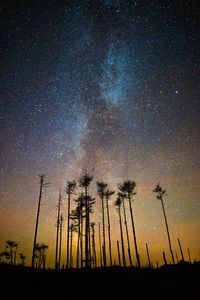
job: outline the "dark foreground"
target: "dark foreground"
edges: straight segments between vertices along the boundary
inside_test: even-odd
[[[62,270],[58,271],[50,270],[31,270],[30,268],[1,266],[0,269],[1,299],[79,299],[145,299],[200,299],[200,263],[193,264],[183,264],[172,266],[163,267],[154,270],[148,269],[139,270],[135,268],[122,268],[116,267],[104,269],[82,270]]]

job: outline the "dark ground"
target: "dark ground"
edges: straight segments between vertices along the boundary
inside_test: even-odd
[[[104,269],[80,270],[62,270],[58,271],[50,270],[31,270],[30,268],[18,267],[11,267],[4,265],[0,266],[1,299],[75,299],[123,299],[200,299],[200,263],[190,264],[186,263],[172,266],[172,265],[153,270],[149,269],[145,269],[139,270],[135,268],[122,268],[116,267]]]

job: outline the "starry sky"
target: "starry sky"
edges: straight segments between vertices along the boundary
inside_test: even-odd
[[[42,203],[38,236],[38,241],[49,244],[48,265],[53,262],[55,250],[55,241],[56,207],[59,189],[63,194],[63,213],[66,218],[66,196],[64,187],[66,180],[78,179],[83,168],[91,169],[94,177],[89,192],[96,197],[93,218],[97,224],[100,218],[100,203],[96,193],[95,182],[100,179],[104,180],[117,192],[117,184],[129,178],[137,182],[137,194],[133,203],[134,214],[139,250],[143,266],[147,263],[144,243],[148,242],[153,262],[162,262],[162,251],[165,249],[170,260],[164,221],[160,204],[152,191],[158,180],[167,190],[168,195],[165,200],[166,210],[171,231],[173,248],[178,252],[177,237],[181,240],[185,255],[189,246],[193,260],[200,257],[200,203],[199,199],[200,185],[200,136],[200,75],[200,14],[198,8],[198,1],[129,1],[115,0],[61,1],[1,1],[0,7],[1,31],[1,62],[0,161],[0,251],[4,250],[5,239],[20,241],[21,250],[27,255],[27,264],[30,261],[39,188],[39,180],[37,175],[44,173],[51,184],[44,192]],[[113,241],[120,238],[117,215],[113,204],[116,196],[112,197],[110,204]],[[65,250],[65,236],[63,242],[63,254]]]

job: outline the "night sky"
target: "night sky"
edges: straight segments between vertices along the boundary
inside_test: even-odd
[[[162,262],[162,251],[165,250],[169,259],[166,231],[160,203],[152,191],[158,180],[167,190],[168,195],[165,199],[166,211],[171,231],[173,248],[178,252],[177,238],[179,237],[186,255],[189,246],[193,260],[200,257],[200,173],[199,169],[200,163],[200,121],[200,14],[198,8],[198,1],[117,1],[102,0],[80,1],[39,1],[1,1],[1,64],[0,79],[1,97],[0,126],[1,130],[0,143],[0,251],[4,250],[5,240],[13,240],[20,241],[20,248],[27,256],[27,264],[30,262],[39,189],[39,174],[45,174],[50,186],[44,193],[40,219],[38,241],[49,244],[48,261],[49,266],[54,259],[55,243],[56,205],[60,188],[63,194],[63,213],[66,218],[66,195],[64,189],[66,180],[78,179],[83,167],[93,171],[94,179],[89,192],[96,197],[93,218],[97,224],[100,217],[100,202],[96,194],[95,182],[100,179],[106,180],[111,188],[117,191],[117,184],[129,178],[137,182],[137,192],[133,206],[138,243],[142,264],[146,265],[145,243],[148,242],[153,262]],[[117,215],[113,204],[116,197],[115,195],[110,202],[113,241],[120,238]],[[65,237],[63,243],[63,254],[65,250]]]

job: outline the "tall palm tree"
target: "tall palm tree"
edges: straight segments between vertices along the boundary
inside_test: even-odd
[[[89,201],[88,194],[88,188],[90,184],[93,179],[93,175],[92,177],[85,169],[84,172],[79,179],[79,183],[80,187],[83,187],[85,191],[85,267],[87,268],[89,267],[90,259],[89,255],[90,255],[89,251],[90,239],[90,225],[89,227],[90,221],[90,213],[89,204],[88,199]]]
[[[112,266],[112,252],[111,237],[110,223],[110,219],[109,208],[108,202],[110,198],[115,192],[116,191],[112,191],[108,189],[107,189],[105,193],[107,213],[108,226],[108,230],[109,246],[110,262],[110,266]]]
[[[118,197],[115,202],[114,204],[117,208],[119,217],[120,231],[121,239],[122,255],[123,266],[126,266],[126,261],[125,257],[124,244],[123,233],[122,226],[121,211],[122,198],[120,197]]]
[[[159,183],[158,182],[154,190],[152,191],[156,193],[157,200],[158,198],[161,202],[163,213],[165,221],[167,233],[168,238],[169,248],[171,255],[173,264],[175,264],[174,256],[173,253],[172,248],[170,235],[169,228],[166,215],[163,199],[163,197],[167,195],[166,192],[166,190],[161,187]]]
[[[73,179],[73,181],[67,181],[66,187],[66,191],[68,198],[67,197],[68,204],[67,221],[67,253],[66,264],[66,268],[69,268],[69,246],[70,230],[70,210],[71,200],[71,196],[73,193],[76,187],[76,183]]]
[[[124,216],[124,220],[126,231],[127,240],[128,248],[128,252],[130,264],[131,267],[132,265],[132,261],[130,247],[130,242],[128,229],[127,218],[126,214],[125,201],[124,201],[126,196],[127,195],[125,195],[122,193],[118,193],[118,194],[122,199],[123,208]]]
[[[141,268],[140,258],[139,255],[137,245],[136,235],[134,222],[132,208],[131,202],[132,198],[132,196],[136,194],[135,190],[136,184],[135,182],[130,180],[126,180],[121,184],[118,185],[120,192],[124,193],[128,199],[130,212],[131,217],[132,227],[134,242],[136,255],[137,263],[138,267]]]
[[[104,266],[105,268],[107,264],[106,259],[106,246],[105,229],[105,220],[104,203],[104,198],[106,191],[107,185],[108,184],[102,181],[99,181],[95,184],[97,184],[97,192],[101,200],[102,218],[103,235],[103,243],[102,247],[103,251],[103,260]]]

